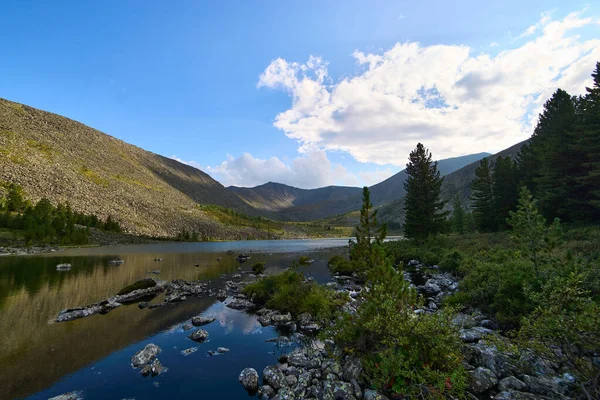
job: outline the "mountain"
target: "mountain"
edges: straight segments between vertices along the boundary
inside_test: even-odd
[[[321,219],[357,210],[361,207],[362,199],[362,189],[354,187],[331,186],[315,189],[301,189],[278,183],[269,182],[269,183],[251,188],[247,188],[231,186],[227,189],[235,193],[250,206],[269,212],[275,218],[292,221],[308,221]],[[372,203],[376,206],[386,204],[403,197],[405,193],[403,184],[407,177],[406,172],[402,170],[384,181],[370,187]],[[448,174],[468,164],[490,155],[489,153],[477,153],[438,161],[438,167],[442,175]]]
[[[295,207],[300,207],[316,203],[348,199],[360,194],[362,189],[355,187],[331,186],[315,189],[302,189],[278,183],[270,182],[265,184],[251,188],[231,186],[226,189],[235,193],[244,201],[254,208],[269,211],[279,211]]]
[[[469,199],[471,192],[471,184],[475,177],[475,171],[479,163],[479,159],[474,161],[463,167],[445,175],[442,187],[442,198],[447,201],[447,209],[451,209],[451,200],[458,194],[461,200],[462,205],[467,207],[470,203]],[[392,228],[399,228],[402,224],[404,217],[404,196],[401,197],[380,207],[378,214],[378,218],[380,222],[386,222]],[[526,140],[510,147],[498,153],[487,157],[489,161],[493,164],[498,157],[510,157],[514,159],[523,145],[528,141]],[[437,165],[441,166],[441,162]]]
[[[138,234],[171,236],[183,229],[195,230],[214,238],[254,237],[253,229],[234,228],[221,223],[199,208],[197,204],[216,204],[248,214],[257,214],[255,210],[237,196],[200,170],[129,144],[73,120],[24,105],[0,99],[0,180],[19,183],[31,201],[36,201],[43,197],[49,198],[53,203],[69,201],[75,210],[87,213],[93,213],[105,218],[109,215],[121,222],[127,231]]]

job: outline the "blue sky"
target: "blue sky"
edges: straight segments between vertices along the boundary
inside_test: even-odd
[[[223,183],[250,186],[272,180],[308,188],[330,184],[370,185],[402,169],[409,150],[422,140],[438,159],[483,151],[495,152],[528,137],[543,102],[559,85],[573,94],[582,92],[599,54],[599,7],[576,1],[525,1],[520,3],[468,1],[464,2],[362,1],[214,1],[105,1],[101,2],[4,0],[0,5],[0,97],[64,115],[143,148],[196,165]]]

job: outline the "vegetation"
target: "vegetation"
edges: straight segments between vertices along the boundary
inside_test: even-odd
[[[285,312],[289,312],[295,316],[307,312],[319,319],[326,318],[331,318],[342,303],[336,293],[332,290],[324,287],[314,282],[309,282],[305,280],[303,274],[298,272],[295,268],[291,268],[281,274],[266,277],[245,287],[243,293],[250,297],[256,304]]]
[[[310,257],[306,255],[303,255],[299,257],[299,264],[309,264],[311,263],[311,259]]]
[[[330,259],[330,269],[350,270],[347,263],[358,265],[357,269],[365,272],[367,277],[365,294],[355,314],[343,314],[327,334],[332,336],[337,344],[347,351],[361,355],[369,381],[380,390],[396,395],[419,396],[429,398],[458,395],[465,389],[466,373],[461,364],[460,343],[456,329],[451,325],[452,311],[426,315],[413,313],[420,305],[416,292],[393,266],[393,260],[384,252],[385,227],[376,230],[379,234],[373,241],[370,235],[377,226],[375,213],[371,213],[368,189],[364,188],[363,211],[361,215],[361,224],[356,230],[357,242],[351,248],[351,259],[345,263],[339,257]]]
[[[24,198],[23,189],[17,184],[4,184],[4,198],[0,200],[0,228],[7,228],[11,230],[22,232],[23,237],[28,244],[37,243],[88,244],[90,227],[101,229],[106,231],[121,232],[120,224],[109,217],[104,222],[95,215],[87,215],[72,210],[69,203],[53,206],[48,199],[43,198],[34,205]]]
[[[419,142],[416,148],[410,153],[409,162],[406,167],[407,179],[403,185],[406,191],[404,208],[405,214],[404,230],[406,237],[424,240],[430,235],[434,235],[445,230],[447,211],[442,211],[445,204],[441,199],[441,189],[443,181],[437,168],[437,162],[433,162],[431,153]]]
[[[264,273],[265,269],[265,262],[257,262],[252,266],[252,270],[256,276]]]
[[[328,262],[328,266],[330,270],[333,274],[347,275],[351,275],[355,272],[357,272],[356,263],[353,263],[345,257],[338,255],[333,255]]]

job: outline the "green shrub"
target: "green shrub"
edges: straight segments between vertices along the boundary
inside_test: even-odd
[[[281,274],[266,277],[245,287],[243,293],[250,297],[254,302],[260,306],[265,306],[283,312],[289,312],[295,316],[307,311],[312,315],[318,318],[331,318],[341,304],[340,297],[332,290],[319,285],[314,282],[309,282],[305,281],[303,275],[293,270],[289,270]]]
[[[339,346],[349,352],[359,354],[362,359],[368,381],[379,389],[395,396],[403,396],[419,398],[443,398],[447,395],[460,397],[464,391],[466,383],[466,372],[462,366],[461,345],[456,328],[450,323],[453,316],[451,308],[435,314],[415,314],[414,309],[419,306],[415,292],[389,264],[383,264],[370,271],[368,284],[369,289],[355,315],[345,314],[329,332]]]
[[[299,263],[302,264],[307,264],[311,263],[311,258],[308,256],[304,255],[299,257]]]
[[[330,270],[333,274],[347,275],[351,275],[358,270],[349,259],[339,255],[335,255],[329,259],[328,265]]]
[[[252,267],[252,271],[257,275],[263,274],[265,270],[265,262],[256,262]]]
[[[456,250],[446,253],[440,262],[440,266],[442,270],[457,275],[459,272],[459,270],[464,257],[462,253]]]

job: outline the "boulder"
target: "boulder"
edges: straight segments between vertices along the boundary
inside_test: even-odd
[[[50,400],[84,400],[83,391],[73,391],[71,392],[66,393],[47,399]]]
[[[146,364],[148,364],[153,361],[156,357],[161,351],[160,347],[152,343],[146,345],[143,349],[138,351],[135,355],[131,357],[131,365],[133,368],[137,368]]]
[[[292,317],[290,313],[286,313],[288,314],[277,314],[271,315],[271,320],[272,324],[277,326],[286,324],[292,321]]]
[[[472,392],[477,394],[482,393],[494,387],[498,382],[497,378],[492,371],[486,368],[482,367],[478,367],[473,371],[469,371],[470,379],[470,387],[469,387]]]
[[[492,398],[495,400],[536,400],[540,398],[538,396],[530,393],[522,392],[514,390],[504,390],[497,394]]]
[[[479,327],[475,327],[468,329],[461,329],[459,335],[460,333],[460,338],[463,342],[468,343],[474,343],[479,341],[487,335],[491,335],[495,332],[490,329],[478,326]]]
[[[389,400],[387,397],[382,394],[381,394],[374,390],[368,389],[364,391],[363,399],[366,400]]]
[[[190,334],[189,337],[191,339],[195,341],[201,342],[206,340],[209,335],[208,332],[202,329],[198,329]]]
[[[458,313],[452,320],[452,324],[459,328],[463,329],[467,329],[475,327],[477,325],[477,321],[473,316],[461,313]]]
[[[145,289],[149,288],[154,287],[158,284],[157,283],[153,278],[148,277],[137,281],[125,287],[118,292],[117,295],[124,295],[133,292],[134,290]]]
[[[181,352],[182,355],[187,356],[197,351],[198,349],[198,347],[192,347],[187,349],[186,349],[182,351]]]
[[[236,299],[225,305],[229,308],[236,310],[248,310],[252,309],[256,307],[255,304],[250,301],[242,299]]]
[[[229,348],[222,347],[218,347],[217,352],[222,354],[226,353],[230,351]]]
[[[258,389],[258,395],[259,399],[263,399],[267,400],[270,399],[275,396],[276,392],[275,391],[272,387],[268,385],[264,385]]]
[[[466,360],[469,364],[477,366],[483,366],[492,371],[498,378],[502,378],[513,375],[517,372],[517,369],[512,361],[512,356],[509,354],[500,352],[493,344],[488,344],[485,340],[481,340],[477,343],[473,344],[467,344],[464,348],[464,352]]]
[[[287,386],[287,382],[285,377],[281,371],[278,366],[267,366],[263,371],[263,383],[272,387],[275,391],[279,391],[283,387]]]
[[[209,317],[197,316],[192,318],[192,324],[195,326],[203,326],[211,323],[215,321],[216,319],[217,318]]]
[[[561,397],[565,395],[574,387],[575,379],[571,374],[565,374],[562,376],[544,376],[534,377],[527,375],[523,375],[523,380],[527,387],[527,391],[538,395],[552,397]]]
[[[517,378],[513,376],[511,376],[504,378],[500,381],[497,388],[501,391],[514,390],[521,391],[526,389],[527,385],[523,382]]]
[[[253,393],[258,390],[258,383],[259,379],[258,374],[256,370],[252,368],[244,368],[239,375],[238,380],[244,387],[248,392]]]
[[[344,380],[349,382],[353,380],[360,381],[363,370],[360,358],[350,358],[343,366],[343,376],[342,374]]]
[[[143,376],[146,376],[150,375],[153,377],[161,374],[162,373],[167,371],[167,367],[166,369],[161,363],[158,358],[155,358],[151,363],[144,365],[140,372]]]

